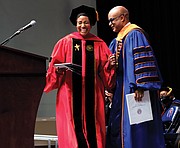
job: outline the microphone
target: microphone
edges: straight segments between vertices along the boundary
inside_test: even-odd
[[[8,38],[1,43],[0,45],[4,45],[5,44],[11,39],[17,35],[18,35],[25,30],[35,25],[36,23],[35,19],[34,21],[33,19],[30,23],[25,26],[21,28]]]
[[[19,33],[35,25],[36,23],[35,19],[34,21],[33,19],[30,23],[23,27],[18,30],[17,33]]]

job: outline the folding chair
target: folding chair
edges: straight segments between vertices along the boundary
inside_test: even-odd
[[[167,145],[175,145],[175,144],[177,141],[177,137],[179,137],[180,133],[177,133],[178,129],[180,125],[180,100],[174,100],[172,104],[168,110],[164,113],[162,117],[162,121],[164,126],[164,133],[166,144]]]

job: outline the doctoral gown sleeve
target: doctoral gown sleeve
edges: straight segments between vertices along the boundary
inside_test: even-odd
[[[139,87],[146,89],[150,89],[155,90],[160,88],[162,83],[162,79],[161,76],[157,63],[153,50],[145,36],[142,32],[135,30],[131,32],[130,32],[124,42],[126,42],[125,46],[124,48],[126,53],[123,55],[127,55],[124,57],[125,63],[123,64],[129,65],[125,71],[126,75],[127,75],[126,80],[130,82],[130,87],[136,88]],[[132,51],[126,50],[128,49],[132,49]]]
[[[55,89],[59,88],[63,80],[64,76],[65,75],[60,75],[55,72],[55,69],[54,64],[59,63],[63,63],[65,61],[66,53],[66,52],[68,48],[68,46],[72,46],[69,44],[67,44],[67,42],[68,38],[64,38],[60,40],[59,40],[54,47],[53,52],[52,52],[48,68],[46,75],[46,84],[44,90],[44,92],[48,92]]]
[[[115,74],[116,67],[114,66],[110,66],[110,63],[108,59],[112,54],[110,50],[106,44],[104,41],[102,44],[101,50],[102,50],[104,51],[100,53],[103,53],[99,56],[102,56],[100,57],[102,62],[101,61],[99,73],[102,80],[106,89],[111,92],[112,92],[115,86],[115,80],[116,72]]]

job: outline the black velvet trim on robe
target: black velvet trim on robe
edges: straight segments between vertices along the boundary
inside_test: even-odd
[[[85,83],[85,88],[86,97],[85,95],[86,115],[86,119],[87,133],[87,137],[91,148],[97,148],[96,134],[95,119],[95,84],[95,63],[94,46],[94,42],[92,41],[86,41],[86,71],[85,76],[86,74]]]
[[[86,44],[86,50],[85,54],[86,58],[85,64],[86,62],[86,68],[85,76],[86,74],[85,81],[85,104],[86,118],[87,136],[88,142],[90,146],[90,148],[97,148],[96,134],[95,125],[95,112],[94,114],[95,109],[95,105],[94,90],[95,90],[94,83],[95,82],[94,77],[94,50],[94,42],[92,41],[87,41]],[[79,148],[87,148],[87,144],[82,130],[83,126],[82,113],[82,76],[75,73],[72,74],[73,94],[73,113],[75,126],[75,130],[77,138]],[[77,64],[82,66],[82,51],[81,40],[73,39],[73,60],[72,60],[74,64]]]

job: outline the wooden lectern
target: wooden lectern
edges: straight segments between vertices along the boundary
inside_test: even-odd
[[[37,112],[42,95],[45,84],[46,66],[46,62],[47,58],[42,56],[37,55],[12,48],[3,46],[0,46],[0,148],[34,148],[34,132]]]

